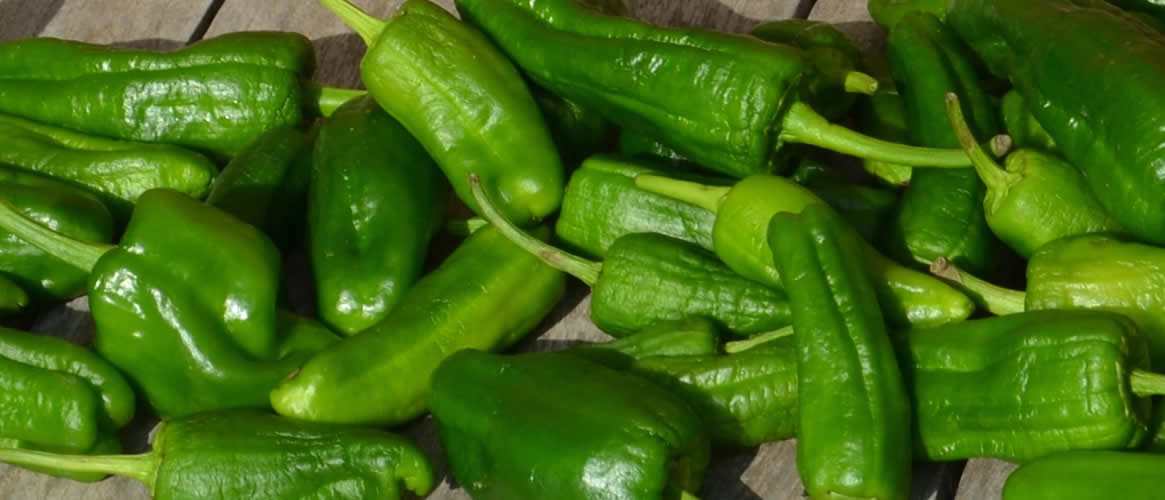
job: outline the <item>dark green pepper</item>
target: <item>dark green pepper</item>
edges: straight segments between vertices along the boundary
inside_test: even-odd
[[[1159,22],[1165,22],[1165,6],[1160,1],[1154,0],[1106,0],[1109,2],[1129,12],[1135,16],[1141,14],[1148,18],[1143,22],[1153,24],[1149,19]]]
[[[530,353],[502,356],[464,349],[442,363],[432,380],[432,409],[454,477],[476,499],[552,498],[558,500],[583,500],[601,498],[636,500],[675,500],[695,498],[688,492],[698,492],[709,460],[709,443],[700,419],[683,400],[647,380],[568,353]],[[586,394],[586,400],[579,400],[575,394]]]
[[[947,26],[929,13],[907,13],[891,28],[888,44],[889,60],[899,94],[903,99],[907,129],[912,144],[933,147],[957,147],[961,144],[949,124],[943,98],[949,91],[960,95],[972,128],[979,137],[993,137],[999,130],[994,108],[979,81],[970,51]],[[885,236],[882,246],[901,263],[913,262],[923,268],[936,258],[945,257],[973,272],[984,275],[995,270],[1000,261],[1001,245],[991,232],[983,213],[984,184],[972,169],[918,169],[914,173],[898,207],[898,213]]]
[[[114,213],[124,220],[137,199],[145,191],[155,188],[171,188],[197,198],[205,196],[217,169],[209,159],[197,153],[172,146],[140,143],[91,136],[0,114],[0,163],[35,172],[83,187],[99,195]],[[0,77],[0,89],[5,84]]]
[[[616,337],[631,335],[660,321],[675,320],[696,316],[709,318],[734,334],[745,335],[772,330],[789,324],[789,310],[783,294],[771,288],[737,275],[709,252],[692,244],[659,234],[637,233],[620,237],[611,245],[603,262],[595,262],[567,253],[523,232],[495,211],[483,198],[479,203],[485,211],[486,218],[513,242],[547,264],[575,276],[592,289],[590,308],[592,321],[602,330]]]
[[[1138,453],[1111,451],[1073,451],[1049,456],[1024,464],[1009,475],[1002,491],[1002,500],[1106,500],[1114,498],[1125,500],[1152,500],[1160,497],[1160,472],[1165,466],[1165,456]]]
[[[1103,0],[955,0],[950,5],[948,21],[977,52],[996,75],[1008,77],[1027,101],[1032,113],[1053,139],[1064,158],[1081,171],[1097,199],[1125,229],[1140,239],[1158,244],[1165,243],[1165,211],[1159,209],[1165,192],[1165,177],[1159,173],[1165,157],[1165,95],[1158,90],[1165,87],[1165,36]]]
[[[594,355],[595,359],[617,365],[626,365],[635,360],[647,357],[660,356],[689,356],[718,354],[720,350],[720,328],[711,320],[701,317],[690,317],[685,319],[660,321],[632,335],[608,342],[587,344],[574,348],[571,352]]]
[[[808,53],[795,47],[765,42],[753,37],[695,29],[659,27],[623,17],[607,15],[572,0],[461,0],[454,2],[463,19],[481,28],[535,83],[601,113],[616,124],[664,143],[698,164],[725,175],[740,177],[772,171],[780,159],[780,151],[788,144],[805,143],[857,156],[921,165],[968,166],[967,158],[953,151],[911,147],[880,141],[833,124],[813,109],[840,100],[832,85],[818,85],[822,78]],[[702,79],[691,75],[710,75]]]
[[[517,342],[546,316],[565,292],[565,275],[512,244],[496,228],[484,227],[474,232],[436,269],[417,282],[387,318],[358,335],[346,339],[310,359],[269,395],[276,412],[303,420],[390,425],[403,423],[422,414],[427,407],[430,375],[445,358],[462,348],[501,350]]]
[[[297,242],[302,235],[309,180],[312,138],[295,128],[277,128],[266,132],[237,154],[214,180],[206,199],[207,204],[215,206],[260,229],[282,248],[287,248]]]
[[[878,92],[866,97],[859,105],[857,118],[859,130],[874,137],[888,141],[903,142],[908,141],[904,104],[898,90],[882,85]],[[863,168],[882,183],[891,187],[905,186],[909,184],[913,174],[913,168],[909,166],[876,160],[861,159]]]
[[[827,204],[837,210],[860,235],[868,241],[876,241],[891,218],[899,199],[897,193],[884,189],[858,184],[844,179],[816,157],[807,156],[800,159],[796,169],[791,173],[790,178],[809,189]]]
[[[506,217],[524,224],[540,220],[559,209],[564,181],[563,165],[540,112],[517,68],[480,33],[428,0],[407,0],[393,17],[385,22],[371,17],[346,0],[318,0],[356,30],[369,47],[361,63],[362,80],[378,103],[415,136],[445,173],[459,196],[470,208],[477,209],[466,179],[471,172],[482,177],[493,199],[498,200]]]
[[[941,20],[945,19],[948,0],[868,0],[867,9],[874,21],[888,30],[892,30],[902,18],[911,13],[919,12],[932,14]]]
[[[237,411],[205,414],[163,422],[155,431],[151,451],[137,455],[76,456],[21,450],[0,449],[0,461],[22,466],[49,467],[83,473],[109,473],[131,478],[146,484],[152,498],[159,500],[189,500],[211,498],[249,498],[254,500],[304,498],[320,498],[353,500],[373,498],[392,500],[403,498],[406,490],[425,496],[434,486],[433,471],[423,452],[409,440],[391,433],[370,429],[299,422],[256,412]]]
[[[632,130],[625,129],[620,131],[618,148],[619,154],[627,156],[637,156],[662,159],[679,164],[692,164],[680,153],[654,139]]]
[[[25,309],[30,303],[30,299],[26,291],[16,283],[4,275],[0,274],[0,317],[11,315],[19,312]]]
[[[402,125],[382,110],[375,100],[367,95],[344,104],[321,128],[314,149],[308,214],[309,254],[317,291],[317,310],[322,320],[341,333],[352,336],[384,319],[420,277],[431,238],[441,221],[441,207],[447,197],[448,186],[441,172],[421,146]]]
[[[1039,122],[1035,118],[1022,95],[1016,89],[1007,92],[1001,100],[1000,111],[1007,134],[1011,137],[1014,146],[1018,149],[1031,148],[1050,153],[1057,153],[1057,148],[1055,142]]]
[[[610,150],[616,134],[614,126],[595,111],[556,95],[538,86],[531,85],[530,89],[539,108],[561,157],[567,167],[573,168],[592,155],[602,153]]]
[[[806,188],[782,177],[759,175],[746,178],[732,187],[715,187],[650,175],[638,175],[635,182],[640,188],[688,202],[716,213],[713,237],[716,255],[729,267],[740,275],[778,289],[782,287],[781,277],[772,260],[772,252],[765,235],[768,220],[775,214],[786,212],[797,213],[807,206],[824,202]],[[927,326],[960,321],[968,317],[975,308],[969,298],[936,278],[901,266],[889,260],[863,241],[859,247],[875,283],[880,302],[887,320],[895,325]]]
[[[1028,258],[1045,244],[1063,237],[1100,232],[1119,232],[1123,229],[1096,200],[1082,175],[1075,168],[1052,155],[1032,149],[1020,150],[1006,157],[1006,168],[1000,168],[980,147],[965,122],[956,96],[950,94],[947,98],[948,114],[961,143],[972,160],[975,170],[988,188],[982,206],[989,226],[994,234],[1024,258]]]
[[[847,498],[891,499],[908,497],[911,473],[910,428],[910,403],[857,236],[825,204],[812,204],[798,213],[779,213],[772,217],[766,236],[791,305],[797,354],[798,391],[815,397],[798,398],[797,467],[808,494],[812,497],[841,495]]]

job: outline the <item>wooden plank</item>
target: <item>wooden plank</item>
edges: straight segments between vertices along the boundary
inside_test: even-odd
[[[1016,464],[1000,460],[990,459],[973,459],[968,461],[958,485],[955,500],[1001,500],[1003,486],[1008,476],[1018,467]]]
[[[818,0],[814,5],[808,17],[809,19],[824,21],[834,24],[840,30],[850,36],[860,48],[867,51],[884,50],[885,40],[885,30],[873,22],[866,9],[866,0]]]

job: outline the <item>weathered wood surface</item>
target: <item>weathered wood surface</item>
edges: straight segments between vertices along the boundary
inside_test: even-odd
[[[1001,498],[1003,486],[1008,476],[1017,468],[1017,464],[993,459],[973,459],[968,461],[958,485],[955,500],[997,500]]]
[[[363,42],[328,11],[311,0],[280,1],[226,0],[217,6],[213,0],[0,0],[0,41],[40,35],[149,48],[173,48],[200,37],[203,28],[207,37],[239,30],[297,30],[312,39],[319,59],[317,79],[329,85],[360,88],[358,64],[364,50]],[[864,0],[784,0],[630,0],[633,15],[654,22],[678,26],[697,26],[741,32],[762,21],[792,17],[808,17],[836,24],[866,49],[881,47],[885,34],[867,18]],[[787,441],[715,456],[701,498],[726,500],[801,499],[804,493],[795,469],[795,441]],[[145,486],[119,477],[95,484],[81,484],[0,465],[0,499],[40,500],[45,499],[135,500],[149,498]],[[588,319],[589,298],[582,285],[574,281],[567,297],[541,328],[522,348],[530,350],[557,350],[581,341],[598,341],[608,339]],[[83,342],[92,336],[93,327],[84,298],[51,312],[29,325],[34,330],[62,335]],[[444,479],[430,500],[464,499],[469,497],[448,480],[446,465],[431,421],[424,419],[402,430],[425,448]],[[915,471],[915,498],[951,499],[960,466],[920,464]],[[390,15],[402,0],[356,0],[358,4],[379,16]],[[145,418],[126,434],[131,447],[140,451],[151,422]],[[444,7],[452,10],[452,0],[437,0]]]

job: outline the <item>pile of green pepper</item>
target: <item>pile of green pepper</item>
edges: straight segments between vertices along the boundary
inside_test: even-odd
[[[909,498],[912,462],[992,457],[1022,464],[1001,493],[1008,499],[1094,499],[1132,483],[1156,496],[1165,439],[1165,317],[1165,93],[1164,11],[1153,2],[1126,0],[869,0],[870,15],[888,31],[886,53],[864,53],[832,25],[802,20],[772,21],[743,34],[651,25],[632,18],[618,0],[456,0],[456,16],[428,0],[407,0],[390,19],[375,19],[345,0],[320,0],[368,44],[360,68],[365,91],[327,88],[312,82],[316,60],[309,39],[291,32],[231,33],[168,52],[121,49],[45,37],[0,43],[0,312],[13,321],[84,294],[96,329],[90,345],[0,327],[0,462],[82,482],[119,474],[144,482],[155,498],[400,498],[434,489],[433,451],[391,432],[431,414],[453,478],[475,499],[576,499],[693,500],[717,491],[703,476],[713,452],[797,437],[797,468],[809,498]],[[590,288],[589,317],[612,341],[524,353],[575,282]],[[119,433],[133,419],[161,418],[149,452],[123,456]]]

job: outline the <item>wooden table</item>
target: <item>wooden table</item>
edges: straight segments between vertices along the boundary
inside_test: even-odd
[[[364,50],[363,42],[330,13],[311,0],[0,0],[0,40],[50,36],[135,47],[171,49],[206,37],[239,30],[295,30],[312,38],[320,61],[317,79],[332,86],[359,87],[358,62]],[[866,49],[881,48],[885,32],[872,23],[861,0],[629,0],[634,16],[667,25],[706,27],[728,31],[743,31],[762,21],[792,17],[816,19],[834,23]],[[795,441],[787,441],[715,456],[701,497],[710,500],[797,500],[805,494],[795,470]],[[999,499],[1001,484],[1013,466],[994,460],[971,460],[964,469],[963,464],[919,464],[915,469],[914,499]],[[134,481],[116,477],[96,484],[83,484],[42,475],[0,464],[0,499],[39,500],[45,499],[132,500],[149,498],[145,487]],[[588,319],[588,292],[576,281],[564,301],[522,348],[532,350],[555,349],[579,340],[607,339]],[[84,297],[30,321],[26,326],[32,330],[61,336],[83,343],[92,337],[93,326]],[[417,440],[433,460],[442,483],[428,498],[435,500],[468,499],[468,495],[453,485],[431,421],[424,419],[400,431]],[[154,422],[140,417],[125,434],[131,452],[146,449],[146,435]],[[372,14],[388,17],[402,0],[356,0]],[[438,0],[439,4],[452,11],[452,0]]]

